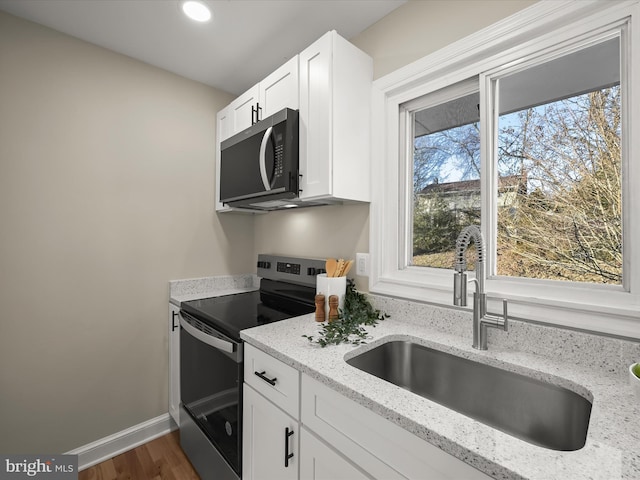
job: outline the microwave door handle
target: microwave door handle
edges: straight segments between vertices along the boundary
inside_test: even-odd
[[[271,186],[266,170],[266,150],[267,144],[271,134],[273,127],[269,127],[265,132],[261,142],[259,156],[260,170],[262,181],[266,191],[271,190]]]

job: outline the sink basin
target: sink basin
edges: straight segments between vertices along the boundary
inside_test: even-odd
[[[390,341],[346,361],[350,365],[511,435],[538,446],[561,451],[573,451],[582,448],[585,443],[592,406],[591,402],[573,391],[525,376],[473,361],[407,341]]]

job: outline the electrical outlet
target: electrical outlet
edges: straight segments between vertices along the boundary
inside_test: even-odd
[[[360,276],[369,276],[370,272],[369,271],[369,253],[356,253],[356,274]]]

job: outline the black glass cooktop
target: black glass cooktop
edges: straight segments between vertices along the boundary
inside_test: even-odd
[[[315,289],[281,282],[275,282],[262,279],[261,290],[243,293],[200,299],[181,303],[181,309],[185,312],[217,329],[234,340],[240,341],[239,332],[244,329],[270,323],[313,312],[315,308],[314,301]]]

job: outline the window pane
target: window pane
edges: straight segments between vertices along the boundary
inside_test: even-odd
[[[509,276],[597,283],[622,284],[621,98],[620,93],[619,40],[614,39],[499,80],[500,108],[498,143],[498,203],[497,274]]]
[[[480,224],[480,155],[478,93],[474,93],[414,113],[413,198],[413,208],[412,265],[451,269],[454,261],[455,241],[462,228],[468,224]]]

